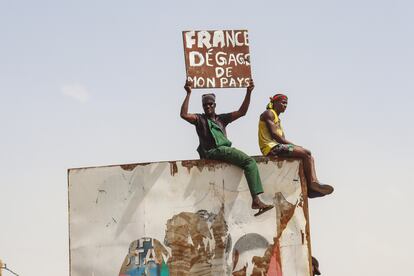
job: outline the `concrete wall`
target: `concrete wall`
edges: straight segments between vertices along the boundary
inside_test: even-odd
[[[305,186],[298,160],[271,160],[257,158],[265,193],[262,197],[266,203],[275,203],[276,207],[256,218],[251,207],[251,197],[242,171],[234,166],[218,162],[194,160],[72,169],[69,172],[70,276],[157,275],[245,275],[310,276],[310,244],[307,202]]]

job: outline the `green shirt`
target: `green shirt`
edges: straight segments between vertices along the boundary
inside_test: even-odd
[[[216,147],[225,146],[226,146],[230,147],[232,143],[227,138],[221,130],[219,126],[213,121],[209,119],[208,118],[208,123],[210,130],[211,133],[215,141],[216,145]]]

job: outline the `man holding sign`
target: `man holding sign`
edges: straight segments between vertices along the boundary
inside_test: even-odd
[[[215,112],[216,102],[215,94],[206,94],[202,95],[203,114],[192,114],[188,113],[188,109],[189,101],[192,90],[192,82],[188,80],[184,87],[187,93],[182,105],[180,114],[181,118],[194,125],[195,125],[200,144],[197,150],[199,152],[200,158],[218,160],[227,162],[237,166],[243,169],[249,188],[252,198],[252,209],[259,209],[255,216],[257,216],[273,208],[273,205],[268,205],[262,202],[258,195],[264,193],[259,173],[255,160],[241,151],[231,146],[231,144],[226,135],[226,126],[230,123],[245,115],[249,107],[251,94],[254,88],[254,82],[250,80],[245,97],[239,109],[236,111],[229,113],[217,115]]]

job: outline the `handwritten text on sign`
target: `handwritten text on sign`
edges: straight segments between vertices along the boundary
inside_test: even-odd
[[[193,88],[228,88],[247,87],[251,78],[250,60],[248,34],[247,30],[218,30],[214,31],[184,31],[183,34],[187,79],[193,82]]]

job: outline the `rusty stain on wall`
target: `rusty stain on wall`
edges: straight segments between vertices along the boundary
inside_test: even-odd
[[[177,172],[178,174],[178,170],[177,163],[175,161],[169,162],[170,164],[170,172],[173,177]]]
[[[127,164],[125,165],[120,165],[120,167],[124,170],[128,171],[132,171],[137,165],[138,167],[138,164]]]
[[[123,170],[130,171],[134,170],[137,166],[146,166],[152,163],[147,162],[145,163],[141,163],[127,164],[119,165]]]

